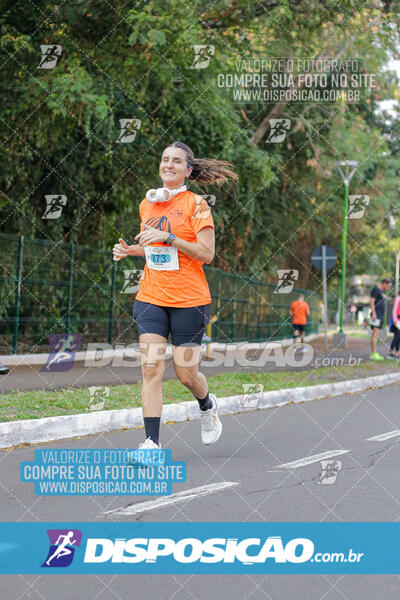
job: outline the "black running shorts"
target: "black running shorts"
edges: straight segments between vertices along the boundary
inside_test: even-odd
[[[189,346],[200,345],[204,333],[205,327],[209,322],[210,318],[210,304],[194,307],[183,308],[159,306],[149,303],[136,300],[133,306],[133,317],[137,323],[139,336],[145,333],[155,333],[167,339],[170,332],[173,346],[180,346],[184,345]]]
[[[379,319],[379,325],[370,325],[371,330],[376,329],[383,329],[384,321],[384,314],[379,314],[379,317],[377,314],[377,319]]]
[[[294,331],[305,332],[306,328],[306,325],[304,324],[293,324],[293,327]]]

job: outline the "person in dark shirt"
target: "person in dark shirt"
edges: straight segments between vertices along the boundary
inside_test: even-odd
[[[373,360],[382,360],[385,358],[377,352],[377,344],[379,332],[383,327],[384,323],[385,309],[385,303],[384,292],[387,292],[390,288],[393,282],[388,277],[381,280],[380,284],[374,286],[371,291],[370,295],[371,299],[370,301],[371,313],[371,327],[372,331],[371,340],[371,353],[370,358]]]

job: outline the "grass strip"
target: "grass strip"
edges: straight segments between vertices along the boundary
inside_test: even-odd
[[[384,374],[400,369],[400,365],[394,365],[392,361],[385,360],[378,362],[366,361],[357,366],[338,366],[299,371],[254,372],[236,373],[228,372],[207,378],[210,390],[218,397],[226,397],[243,393],[243,384],[253,383],[262,384],[265,391],[314,385]],[[48,417],[92,412],[89,408],[89,390],[85,388],[63,389],[52,391],[47,390],[11,391],[0,396],[0,422]],[[103,410],[126,409],[140,406],[140,383],[131,385],[109,386],[110,396],[106,401]],[[194,400],[192,395],[176,378],[162,382],[164,404]]]

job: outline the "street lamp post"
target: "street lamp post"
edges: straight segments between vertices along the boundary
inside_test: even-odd
[[[345,287],[346,265],[347,241],[347,229],[348,207],[348,197],[349,185],[358,165],[358,161],[343,160],[337,162],[336,165],[342,178],[345,188],[342,237],[342,250],[341,273],[341,291],[340,306],[339,329],[339,334],[343,334],[343,317],[345,298]]]

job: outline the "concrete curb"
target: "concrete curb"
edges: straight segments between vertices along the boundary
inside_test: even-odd
[[[74,356],[74,362],[93,362],[93,365],[90,364],[85,366],[96,366],[95,361],[100,362],[101,359],[119,357],[140,358],[140,352],[138,343],[128,345],[123,348],[109,348],[110,344],[102,343],[97,344],[98,350],[77,351]],[[38,354],[4,355],[0,355],[0,362],[8,367],[15,367],[39,365],[44,365],[48,362],[49,353],[36,353]],[[226,344],[211,342],[210,345],[211,350],[217,349],[221,350],[225,348],[228,352],[232,352],[236,351],[237,346],[248,349],[271,348],[281,345],[284,347],[292,344],[292,338],[285,338],[287,339],[259,343],[241,342]],[[305,341],[309,342],[321,336],[321,334],[311,334],[305,337]],[[166,351],[166,358],[172,357],[172,346],[168,343]],[[206,352],[206,344],[202,344],[202,351]]]
[[[141,408],[103,411],[56,417],[0,423],[0,448],[5,449],[22,444],[34,444],[60,440],[118,430],[143,427],[142,412]],[[346,394],[354,393],[370,389],[383,387],[400,381],[400,372],[387,375],[375,376],[363,379],[351,380],[335,383],[265,392],[250,398],[248,404],[244,404],[244,397],[240,395],[218,399],[219,414],[223,415],[282,406],[286,404],[303,402]],[[184,402],[164,405],[162,416],[162,423],[199,419],[198,405],[197,401]]]

